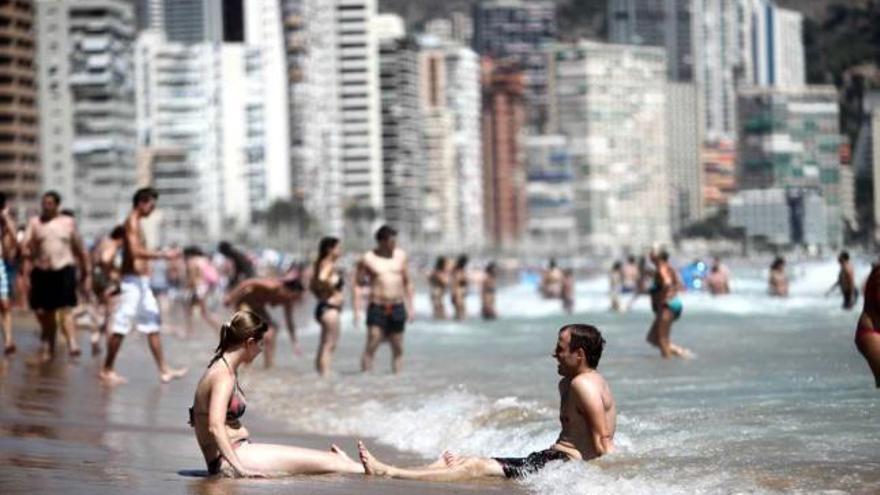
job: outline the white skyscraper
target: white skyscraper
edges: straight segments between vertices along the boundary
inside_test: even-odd
[[[406,35],[403,20],[398,16],[391,14],[380,14],[375,20],[380,49],[380,86],[382,94],[382,124],[384,219],[398,230],[400,239],[409,244],[421,241],[423,222],[423,190],[425,162],[422,130],[423,126],[420,97],[420,47],[415,39]]]
[[[465,249],[482,247],[485,243],[483,177],[483,167],[481,151],[481,133],[480,118],[481,106],[480,67],[478,55],[468,47],[450,43],[446,48],[447,104],[453,115],[453,137],[454,141],[458,197],[457,221],[460,227],[462,247]]]
[[[148,160],[149,174],[152,184],[159,192],[162,200],[159,205],[159,242],[163,244],[174,242],[187,243],[197,239],[219,239],[223,226],[224,151],[221,106],[221,83],[232,84],[223,80],[222,64],[220,46],[210,43],[185,44],[166,41],[160,32],[145,31],[139,37],[136,48],[136,61],[139,145],[142,155],[160,159]]]
[[[746,45],[745,58],[750,67],[745,72],[752,77],[746,81],[750,85],[785,87],[802,86],[806,84],[805,69],[805,60],[802,29],[803,17],[801,13],[780,8],[771,0],[743,0],[745,12],[742,21],[748,36],[745,40]]]
[[[307,212],[319,221],[323,232],[340,235],[343,231],[341,124],[339,105],[340,77],[338,71],[338,40],[335,29],[337,12],[335,3],[322,0],[283,0],[282,6],[287,68],[291,176],[295,199],[303,202]],[[350,77],[345,80],[346,88],[360,88],[362,78],[354,79]],[[361,131],[367,142],[370,135],[368,122],[361,122]]]
[[[422,114],[425,157],[423,224],[423,236],[429,245],[457,248],[461,239],[458,218],[458,201],[456,159],[454,136],[454,116],[447,104],[448,93],[447,78],[446,53],[441,47],[425,48],[420,52],[420,109]]]
[[[65,206],[73,208],[78,214],[78,222],[83,235],[89,238],[111,229],[124,215],[129,208],[135,182],[135,146],[136,142],[133,67],[133,45],[136,25],[132,3],[121,0],[38,0],[36,4],[37,17],[40,147],[44,187],[61,192]]]
[[[289,150],[289,120],[287,100],[287,73],[280,3],[276,0],[246,0],[245,5],[245,44],[247,48],[248,64],[247,78],[253,80],[249,88],[258,92],[248,94],[248,136],[260,136],[259,140],[248,144],[247,160],[250,188],[255,194],[252,203],[253,209],[264,210],[276,199],[290,199],[292,190]]]
[[[376,13],[376,0],[336,0],[335,31],[338,50],[336,52],[339,78],[337,82],[341,123],[341,153],[343,192],[346,207],[369,206],[380,214],[383,208],[381,134],[381,115],[379,81],[378,41],[373,30],[373,19]],[[322,26],[320,36],[326,36],[327,26]],[[309,23],[315,20],[305,19]]]
[[[559,113],[559,130],[569,138],[575,173],[575,208],[580,245],[593,252],[610,253],[642,250],[656,243],[668,243],[671,239],[666,119],[666,58],[663,48],[607,44],[582,41],[574,45],[560,45],[554,48],[551,63],[551,84],[558,108],[567,110]]]

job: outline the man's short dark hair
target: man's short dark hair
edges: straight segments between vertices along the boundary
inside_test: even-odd
[[[43,194],[43,198],[47,197],[51,197],[56,203],[57,204],[61,204],[62,199],[60,194],[57,191],[51,190],[49,191],[48,191]]]
[[[661,249],[658,253],[658,258],[663,261],[668,261],[669,259],[669,254],[665,249]]]
[[[393,237],[397,236],[397,231],[393,228],[388,225],[383,225],[375,232],[375,238],[377,242],[381,242]]]
[[[843,262],[849,261],[850,257],[849,252],[845,250],[840,253],[839,258],[840,261],[845,261]]]
[[[562,327],[558,332],[569,331],[570,337],[569,349],[572,353],[578,349],[583,349],[589,367],[593,369],[597,368],[603,352],[605,341],[600,332],[597,328],[591,325],[583,324],[570,324]]]
[[[154,200],[158,199],[159,195],[158,191],[151,187],[145,187],[137,190],[133,197],[133,206],[137,206],[142,203],[149,200]]]

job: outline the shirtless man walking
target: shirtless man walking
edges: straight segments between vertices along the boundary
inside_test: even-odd
[[[147,249],[141,221],[154,211],[159,193],[153,188],[140,188],[133,196],[133,209],[124,222],[124,234],[119,303],[114,312],[106,359],[99,376],[108,385],[124,384],[127,380],[115,372],[114,363],[124,338],[130,331],[133,325],[141,332],[147,335],[148,342],[159,371],[160,381],[165,383],[185,375],[188,369],[176,369],[168,366],[163,357],[160,334],[161,320],[157,301],[150,287],[150,262],[154,259],[173,259],[179,256],[178,250],[156,251]]]
[[[56,335],[59,321],[68,346],[70,356],[78,356],[81,352],[77,343],[72,311],[77,304],[77,273],[80,277],[79,284],[82,292],[88,294],[91,290],[91,269],[88,254],[77,231],[75,221],[72,217],[60,214],[61,197],[56,191],[48,191],[41,197],[41,214],[29,221],[22,245],[24,258],[26,262],[25,273],[30,282],[29,303],[35,313],[41,328],[41,360],[48,361],[54,356]]]
[[[396,247],[396,230],[384,224],[375,234],[377,247],[365,253],[359,260],[354,274],[353,295],[354,307],[353,314],[355,323],[359,321],[360,309],[360,287],[356,282],[366,275],[370,281],[370,294],[366,322],[368,329],[367,341],[361,362],[362,371],[366,372],[372,369],[375,352],[383,341],[389,341],[392,351],[392,369],[395,374],[401,370],[403,349],[403,332],[407,321],[412,321],[413,309],[413,288],[410,281],[407,255],[403,250]]]
[[[293,314],[294,304],[300,300],[304,292],[303,284],[298,279],[253,278],[244,281],[224,297],[224,305],[240,310],[248,310],[256,314],[267,323],[269,328],[264,337],[264,351],[265,367],[270,369],[273,365],[278,326],[270,314],[267,306],[283,306],[285,321],[292,342],[294,353],[298,355],[302,353],[296,334]]]
[[[561,432],[556,442],[548,449],[532,453],[523,458],[492,458],[458,457],[447,452],[433,464],[417,468],[399,468],[379,462],[359,441],[359,454],[367,474],[406,479],[441,481],[454,481],[483,477],[502,477],[518,479],[541,470],[551,461],[589,461],[613,451],[616,426],[616,406],[610,387],[597,370],[605,342],[597,328],[585,324],[572,324],[561,327],[553,356],[557,362],[557,371],[562,377],[559,383]]]

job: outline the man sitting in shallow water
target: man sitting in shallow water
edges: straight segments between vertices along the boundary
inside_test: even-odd
[[[433,464],[412,468],[400,468],[382,463],[368,451],[363,442],[359,442],[359,454],[366,474],[406,479],[441,481],[452,481],[483,477],[521,478],[538,471],[551,461],[590,460],[611,452],[616,425],[616,405],[609,386],[597,369],[605,342],[597,328],[584,324],[571,324],[561,327],[553,356],[558,362],[557,372],[563,377],[559,383],[561,432],[555,444],[548,449],[532,453],[523,458],[493,458],[459,457],[447,452]]]

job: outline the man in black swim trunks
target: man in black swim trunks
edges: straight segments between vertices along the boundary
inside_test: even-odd
[[[407,479],[442,481],[454,481],[482,477],[521,478],[539,471],[552,461],[591,460],[610,452],[614,449],[613,440],[616,427],[616,405],[609,386],[597,369],[605,341],[596,327],[584,324],[569,324],[560,329],[553,357],[557,360],[557,371],[562,377],[559,383],[561,432],[556,442],[548,449],[535,452],[523,458],[493,458],[459,457],[446,452],[433,464],[416,468],[400,468],[384,464],[373,457],[363,444],[359,441],[359,454],[367,474]]]
[[[396,247],[396,230],[384,224],[375,234],[377,247],[363,255],[358,262],[353,281],[354,320],[358,323],[360,314],[361,288],[357,282],[366,276],[370,279],[370,294],[366,321],[368,329],[367,341],[362,358],[362,372],[371,370],[375,353],[381,343],[387,340],[392,346],[392,369],[395,374],[401,370],[403,350],[403,334],[406,322],[412,320],[413,310],[413,291],[408,270],[408,257],[404,251]]]

